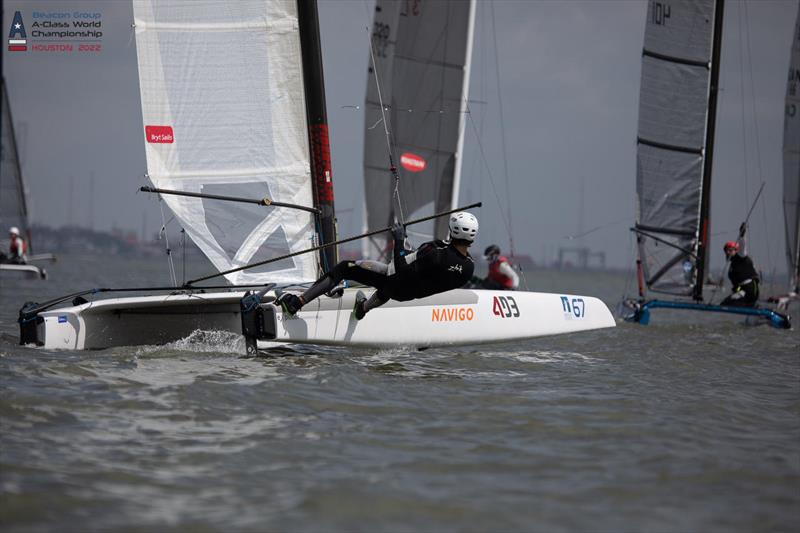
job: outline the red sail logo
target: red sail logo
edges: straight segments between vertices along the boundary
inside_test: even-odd
[[[170,144],[174,142],[174,136],[172,126],[149,126],[145,126],[146,140],[149,143],[168,143]]]
[[[425,169],[426,165],[426,161],[421,157],[412,153],[408,152],[402,154],[400,158],[401,165],[407,170],[411,172],[419,172]]]

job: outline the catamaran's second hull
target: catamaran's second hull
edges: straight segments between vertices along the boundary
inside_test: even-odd
[[[36,318],[36,343],[48,349],[80,350],[143,345],[160,345],[186,338],[195,330],[241,332],[239,304],[244,292],[203,293],[124,297],[99,300],[69,307],[39,312]]]
[[[270,337],[259,339],[259,348],[277,342],[374,347],[427,347],[505,342],[616,326],[607,306],[597,298],[565,294],[471,290],[457,290],[409,302],[391,302],[369,312],[361,321],[356,320],[352,312],[358,290],[348,288],[340,298],[323,297],[306,306],[296,316],[289,316],[273,305],[274,293],[264,295],[261,306],[272,325]],[[156,345],[183,339],[196,330],[214,330],[242,333],[240,302],[244,292],[224,292],[132,297],[106,299],[65,308],[40,312],[36,318],[36,343],[50,349],[82,350],[137,345]],[[373,290],[365,289],[362,294],[368,297]]]

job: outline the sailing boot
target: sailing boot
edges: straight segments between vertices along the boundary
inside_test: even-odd
[[[357,321],[363,319],[367,312],[364,305],[367,299],[365,295],[360,291],[357,291],[353,313]]]
[[[297,295],[290,293],[281,293],[275,301],[275,305],[280,305],[284,312],[290,315],[294,315],[303,307],[303,301]]]

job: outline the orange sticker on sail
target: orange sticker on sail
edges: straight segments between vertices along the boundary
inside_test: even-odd
[[[412,153],[408,152],[402,154],[400,158],[401,165],[407,170],[411,172],[419,172],[425,169],[426,165],[426,161],[421,157]]]

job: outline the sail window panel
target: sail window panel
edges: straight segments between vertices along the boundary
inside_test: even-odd
[[[642,260],[642,268],[646,284],[651,291],[680,296],[687,296],[692,293],[695,271],[695,264],[692,256],[680,250],[691,249],[694,239],[671,235],[659,235],[663,242],[659,242],[642,236],[638,238],[639,256]]]
[[[267,207],[250,204],[221,202],[213,199],[202,199],[206,226],[212,235],[226,254],[234,267],[292,253],[289,240],[281,225],[280,212],[283,208]],[[203,193],[255,198],[272,196],[266,184],[259,182],[225,185],[207,185],[201,189]],[[273,272],[296,268],[295,260],[291,258],[248,271],[249,273],[264,272]],[[311,239],[305,243],[305,247],[312,247],[315,243]],[[266,239],[262,238],[263,234],[269,235]],[[298,236],[291,236],[294,240]]]
[[[639,200],[637,208],[637,223],[648,228],[661,229],[668,232],[682,232],[695,234],[699,223],[699,206],[701,191],[702,158],[696,155],[682,152],[677,152],[639,144],[637,156],[637,196]]]
[[[714,14],[714,0],[666,0],[648,2],[648,8],[644,48],[649,52],[686,61],[692,61],[705,63],[709,62],[711,55],[713,18]]]
[[[273,200],[311,206],[312,200],[308,141],[296,3],[255,1],[166,3],[137,0],[134,5],[143,120],[145,126],[169,127],[173,135],[171,142],[153,142],[148,138],[145,144],[150,180],[159,187],[197,192],[214,190],[224,195],[239,190],[238,196],[260,198],[267,196]],[[282,254],[307,247],[315,235],[311,214],[280,208],[242,208],[226,203],[167,196],[163,198],[192,238],[219,270],[229,270],[270,253]],[[290,262],[293,268],[278,267],[267,275],[244,271],[225,276],[232,283],[260,283],[268,281],[307,281],[316,278],[316,265],[310,254]]]
[[[639,116],[639,137],[649,141],[692,150],[701,150],[704,144],[708,99],[709,72],[706,68],[666,62],[655,58],[644,57],[642,67]]]

